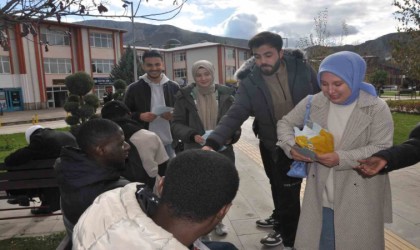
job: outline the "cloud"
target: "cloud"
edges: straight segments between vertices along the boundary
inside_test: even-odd
[[[225,20],[223,25],[224,31],[223,33],[225,36],[237,38],[248,39],[257,33],[261,25],[258,22],[258,17],[252,14],[238,13],[240,14],[235,14],[231,16],[226,20]]]

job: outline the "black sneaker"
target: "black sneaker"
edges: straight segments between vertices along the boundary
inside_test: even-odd
[[[273,231],[271,232],[263,238],[261,239],[260,243],[266,246],[277,246],[281,244],[282,244],[283,241],[279,232],[275,231]]]
[[[26,196],[16,196],[18,197],[11,198],[7,200],[7,203],[15,205],[15,204],[19,204],[21,206],[29,206],[29,198]]]
[[[266,228],[271,227],[273,227],[277,222],[273,217],[273,215],[271,215],[271,216],[265,219],[261,219],[256,221],[257,226]]]
[[[31,213],[34,215],[44,215],[51,214],[52,212],[50,208],[48,207],[39,207],[31,209]]]

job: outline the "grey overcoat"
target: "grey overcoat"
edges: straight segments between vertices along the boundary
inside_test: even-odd
[[[393,120],[387,104],[381,99],[361,91],[359,98],[347,124],[341,140],[340,150],[336,151],[339,156],[339,165],[334,167],[334,217],[336,250],[370,249],[384,249],[384,222],[392,222],[391,190],[388,175],[382,174],[369,178],[364,178],[351,168],[359,164],[356,160],[366,158],[378,151],[391,146],[393,137]],[[295,244],[296,249],[318,249],[322,224],[322,196],[330,169],[318,163],[310,164]],[[304,98],[293,110],[277,123],[278,144],[291,159],[290,146],[295,144],[293,126],[302,127],[304,115],[308,98]],[[310,119],[328,130],[327,121],[330,101],[321,93],[314,95],[310,112]]]

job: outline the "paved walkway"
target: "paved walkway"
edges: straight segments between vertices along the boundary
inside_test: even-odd
[[[259,241],[269,230],[256,227],[255,221],[270,215],[273,207],[269,183],[263,169],[261,159],[259,154],[257,141],[253,135],[251,129],[252,118],[242,126],[243,131],[241,139],[235,146],[237,165],[241,180],[238,194],[224,222],[229,228],[229,234],[225,237],[220,237],[213,235],[213,239],[233,242],[240,249],[282,249],[282,247],[267,248],[262,246]],[[416,165],[390,174],[393,196],[393,213],[394,223],[386,225],[386,249],[420,249],[420,164]],[[0,239],[25,236],[43,235],[64,230],[61,216],[49,216],[51,217],[7,220],[0,220]],[[47,127],[66,125],[62,120],[67,114],[61,109],[52,109],[54,110],[28,111],[16,112],[0,116],[3,125],[0,129],[1,135],[6,131],[13,134],[16,130],[23,131],[31,124],[14,125],[9,124],[19,124],[23,120],[31,122],[33,116],[37,114],[41,124]],[[28,210],[7,212],[13,214],[29,214]],[[0,208],[13,207],[3,200],[0,204]],[[60,121],[41,122],[44,118],[52,120],[60,116]],[[2,213],[2,217],[7,215]]]

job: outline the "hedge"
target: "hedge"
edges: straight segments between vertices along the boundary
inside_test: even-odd
[[[391,111],[396,112],[406,113],[415,114],[420,114],[420,100],[388,100],[386,101]]]

